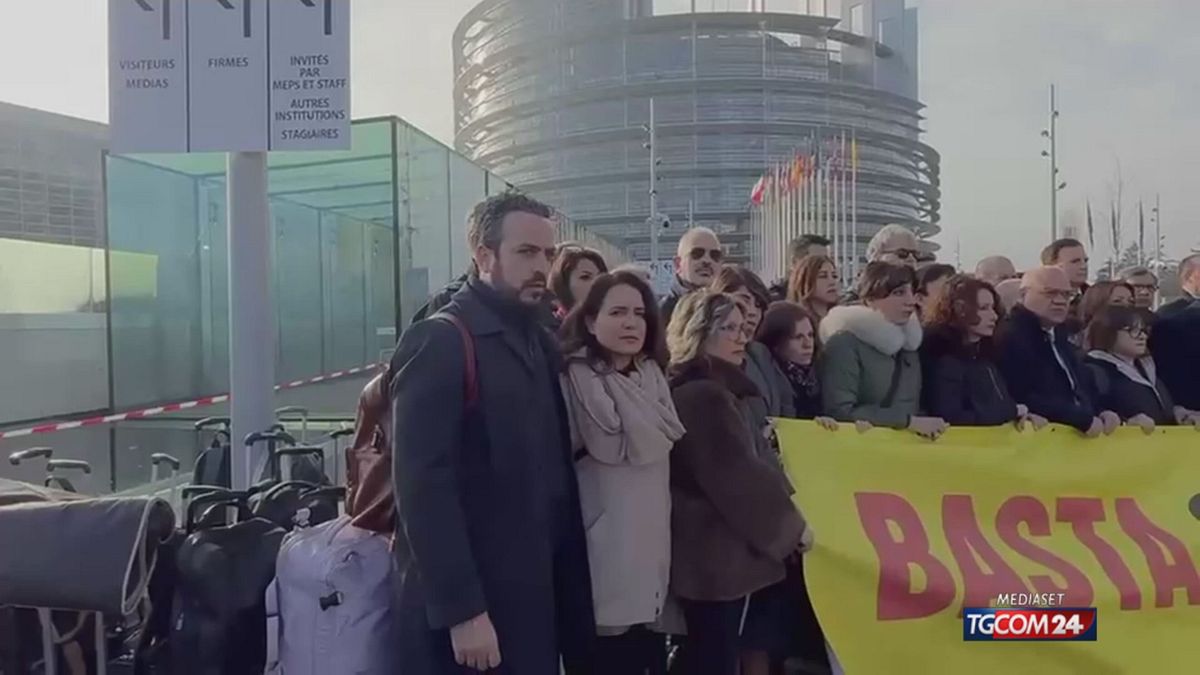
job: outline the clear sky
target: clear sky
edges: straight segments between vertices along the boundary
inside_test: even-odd
[[[1083,225],[1085,200],[1092,202],[1097,228],[1095,259],[1108,257],[1108,206],[1114,195],[1119,164],[1124,187],[1126,244],[1136,236],[1137,200],[1160,193],[1169,254],[1178,257],[1200,241],[1200,79],[1200,2],[1190,0],[908,0],[921,9],[921,89],[928,117],[926,141],[942,153],[944,258],[953,263],[957,242],[966,267],[990,252],[1010,255],[1022,266],[1032,265],[1049,232],[1049,181],[1040,132],[1046,125],[1049,83],[1059,84],[1060,163],[1067,189],[1061,193],[1061,222]],[[456,23],[476,0],[353,0],[353,99],[355,116],[399,114],[449,144],[453,137],[451,36]],[[103,121],[107,118],[105,0],[5,0],[0,3],[0,63],[0,100]],[[746,0],[703,0],[734,8]]]

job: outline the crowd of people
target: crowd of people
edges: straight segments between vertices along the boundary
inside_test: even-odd
[[[845,425],[867,434],[876,427],[907,431],[934,442],[951,426],[1067,424],[1089,438],[1111,433],[1121,426],[1200,425],[1200,254],[1184,260],[1178,272],[1186,296],[1153,312],[1158,280],[1143,267],[1089,288],[1087,251],[1079,241],[1060,239],[1044,249],[1041,267],[1020,273],[1005,257],[987,258],[970,275],[924,259],[917,236],[901,226],[887,226],[869,243],[866,266],[847,294],[826,240],[809,234],[792,243],[790,277],[767,284],[748,268],[727,264],[718,234],[705,228],[687,230],[678,245],[672,291],[659,301],[643,268],[614,268],[594,250],[556,243],[552,211],[529,197],[506,193],[478,204],[467,225],[472,270],[430,303],[403,336],[387,373],[398,526],[395,539],[399,642],[406,674],[450,674],[466,669],[527,675],[596,674],[770,675],[799,664],[813,673],[838,670],[807,598],[802,561],[815,536],[794,503],[773,430],[776,417],[810,420],[831,431]]]

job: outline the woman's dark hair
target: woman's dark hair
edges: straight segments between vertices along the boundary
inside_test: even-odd
[[[946,264],[934,264],[921,269],[917,274],[917,292],[928,296],[928,287],[934,283],[942,279],[952,277],[958,272],[953,266]]]
[[[579,300],[573,297],[570,288],[571,278],[579,264],[585,260],[591,261],[602,275],[608,271],[607,263],[598,251],[575,244],[567,244],[560,247],[550,273],[550,290],[561,305],[568,310],[573,309]]]
[[[1134,289],[1129,283],[1122,281],[1100,281],[1090,287],[1084,294],[1079,305],[1080,317],[1085,327],[1103,309],[1110,306],[1113,294],[1119,288],[1123,288],[1130,293],[1131,298],[1137,297]]]
[[[814,341],[819,322],[814,316],[796,303],[788,301],[779,301],[771,304],[764,316],[759,334],[759,341],[767,347],[777,359],[784,360],[783,352],[788,342],[794,337],[796,325],[805,319],[810,322],[814,331]],[[818,356],[814,350],[813,363]],[[819,347],[814,343],[814,349]]]
[[[753,298],[760,311],[765,313],[770,303],[770,294],[767,287],[758,275],[747,268],[739,265],[726,265],[721,270],[710,287],[714,292],[732,295],[744,289],[748,291]]]
[[[789,279],[787,297],[790,302],[807,302],[814,291],[821,269],[827,264],[837,271],[836,263],[828,256],[806,256],[795,270]]]
[[[605,349],[600,345],[595,336],[588,328],[588,321],[596,319],[610,290],[618,286],[629,286],[639,292],[644,304],[644,319],[646,323],[645,339],[641,354],[665,368],[668,362],[664,331],[661,324],[658,306],[653,291],[640,275],[629,271],[600,274],[593,284],[586,298],[567,315],[560,330],[563,352],[569,355],[584,348],[592,362],[607,362]]]
[[[1004,311],[999,295],[991,284],[969,274],[954,274],[948,281],[930,309],[926,329],[931,333],[945,336],[950,339],[957,345],[965,345],[968,330],[979,323],[979,304],[978,297],[981,290],[991,294],[998,317],[1003,317]],[[985,351],[991,349],[991,339],[986,339],[980,342],[981,349]]]
[[[1134,307],[1114,306],[1105,306],[1095,313],[1085,328],[1084,345],[1087,350],[1111,351],[1115,345],[1119,331],[1129,329],[1142,328],[1149,332],[1155,320],[1154,314],[1144,309]]]
[[[856,289],[859,296],[863,301],[874,300],[880,300],[888,297],[895,291],[907,285],[915,291],[917,281],[915,273],[910,267],[897,265],[882,261],[874,261],[867,265],[859,278]]]

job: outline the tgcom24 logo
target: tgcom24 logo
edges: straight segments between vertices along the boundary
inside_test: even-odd
[[[991,607],[987,608],[964,608],[963,613],[963,641],[1097,641],[1098,612],[1096,608],[1026,607]]]

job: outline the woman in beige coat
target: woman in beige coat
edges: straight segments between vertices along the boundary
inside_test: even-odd
[[[563,385],[576,451],[576,467],[587,540],[598,636],[595,672],[607,675],[640,675],[665,671],[665,640],[647,627],[660,619],[668,591],[671,565],[669,455],[674,443],[684,435],[663,369],[666,350],[652,290],[638,274],[623,271],[598,277],[585,300],[567,317],[562,330],[568,360]]]

